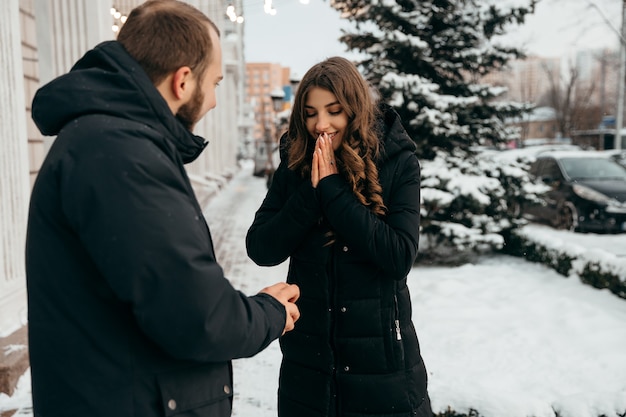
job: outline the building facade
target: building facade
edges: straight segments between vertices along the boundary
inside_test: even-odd
[[[0,4],[0,64],[3,69],[0,76],[0,135],[4,148],[0,155],[0,225],[2,232],[0,243],[0,337],[26,324],[26,309],[24,255],[25,234],[30,190],[43,160],[54,138],[44,137],[39,133],[31,118],[30,105],[36,91],[41,85],[67,72],[78,58],[100,42],[115,39],[115,26],[123,25],[124,16],[144,0],[3,0]],[[224,80],[218,89],[217,108],[213,110],[198,123],[195,133],[209,140],[209,145],[200,158],[186,167],[201,203],[206,203],[207,199],[237,168],[237,156],[244,133],[245,69],[243,54],[243,26],[227,19],[225,12],[229,3],[241,8],[241,0],[227,3],[223,0],[185,0],[209,16],[220,29],[223,49]]]
[[[508,63],[506,68],[501,71],[491,73],[486,76],[483,81],[493,85],[502,86],[507,88],[507,93],[503,98],[511,101],[537,103],[550,87],[550,79],[558,79],[562,69],[560,58],[547,58],[535,56],[530,56],[525,59],[515,60]]]
[[[524,115],[520,118],[513,119],[509,120],[509,124],[520,128],[520,138],[518,143],[515,143],[515,147],[522,147],[545,144],[556,143],[561,143],[563,139],[560,133],[557,119],[556,112],[552,107],[537,107],[529,113]]]
[[[277,114],[289,106],[291,96],[290,69],[275,63],[248,63],[245,65],[246,71],[246,94],[250,108],[255,117],[254,123],[250,132],[253,157],[255,161],[254,175],[261,176],[271,162],[270,151],[277,143],[281,133],[278,129]],[[279,109],[275,108],[272,96],[277,90],[282,91],[285,95]]]
[[[585,131],[595,129],[604,117],[617,114],[617,91],[619,64],[617,51],[599,49],[578,51],[570,57],[548,58],[534,56],[512,61],[502,70],[488,74],[483,81],[489,84],[506,87],[508,92],[501,98],[524,103],[530,103],[541,108],[552,107],[556,112],[553,121],[535,120],[536,114],[526,116],[527,120],[521,123],[522,140],[570,138],[577,135],[577,131]],[[556,120],[556,130],[549,124]]]

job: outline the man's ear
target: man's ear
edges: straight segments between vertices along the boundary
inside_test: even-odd
[[[191,69],[187,66],[183,66],[174,72],[172,79],[172,92],[174,96],[177,100],[182,100],[186,102],[188,98],[192,96],[193,90],[193,75]]]

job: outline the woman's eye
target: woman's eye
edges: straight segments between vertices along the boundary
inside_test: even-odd
[[[341,114],[343,110],[342,108],[333,108],[328,111],[329,114],[335,116]]]
[[[308,118],[314,117],[316,115],[313,113],[305,113],[305,117]]]

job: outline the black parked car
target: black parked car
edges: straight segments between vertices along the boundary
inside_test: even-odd
[[[583,232],[588,231],[617,233],[626,231],[626,169],[600,153],[592,151],[563,151],[540,154],[531,166],[530,173],[533,178],[549,186],[549,190],[542,195],[542,203],[521,208],[525,217],[549,223],[556,228]]]
[[[622,150],[607,150],[603,152],[612,160],[616,162],[622,166],[626,168],[626,150],[620,149]]]

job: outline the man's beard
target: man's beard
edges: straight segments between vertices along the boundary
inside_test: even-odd
[[[186,129],[192,132],[196,124],[200,118],[200,113],[204,100],[204,94],[200,88],[196,88],[196,89],[190,101],[181,106],[176,114],[176,118],[181,122]]]

